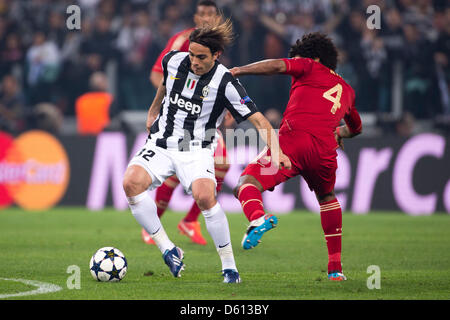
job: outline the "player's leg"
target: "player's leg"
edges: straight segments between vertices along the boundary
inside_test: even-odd
[[[316,191],[316,195],[319,202],[321,222],[325,237],[328,251],[328,277],[330,280],[341,281],[346,279],[342,271],[341,258],[341,251],[342,247],[341,243],[342,239],[342,211],[339,203],[333,191],[320,194]]]
[[[206,239],[202,236],[200,222],[198,218],[201,212],[195,200],[187,214],[183,219],[179,222],[178,227],[181,233],[186,235],[195,243],[203,245],[206,245],[207,243]],[[227,160],[226,147],[222,137],[220,136],[214,155],[214,161],[216,184],[216,194],[218,194],[222,187],[225,176],[228,171],[230,167]]]
[[[346,279],[342,272],[341,259],[342,223],[342,211],[339,203],[334,193],[334,188],[336,177],[337,163],[336,154],[331,154],[326,157],[323,156],[324,152],[319,152],[320,147],[317,147],[309,159],[309,164],[304,166],[305,170],[301,173],[311,190],[314,190],[320,206],[320,213],[321,223],[325,238],[328,251],[328,276],[330,280],[334,280],[341,281]]]
[[[241,204],[243,211],[250,223],[248,228],[244,235],[241,245],[245,249],[249,249],[253,248],[259,244],[263,235],[268,231],[277,226],[278,218],[274,215],[265,212],[262,199],[262,193],[266,190],[272,190],[277,185],[285,181],[294,176],[298,175],[298,171],[295,166],[290,170],[282,169],[280,170],[276,169],[274,173],[267,169],[271,167],[270,150],[266,149],[252,163],[247,166],[241,175],[238,184],[234,190],[234,194]]]
[[[156,189],[155,200],[157,207],[158,216],[161,217],[164,213],[167,208],[171,198],[175,189],[179,184],[180,183],[175,174],[164,181],[162,185]]]
[[[219,193],[221,189],[223,184],[224,178],[230,166],[227,164],[215,164],[215,176],[217,183],[216,190],[216,194],[218,194]],[[191,208],[187,214],[184,218],[183,221],[188,222],[193,222],[197,221],[201,211],[198,207],[196,203],[194,203]]]
[[[207,243],[206,239],[202,236],[200,222],[198,218],[201,211],[196,202],[194,202],[186,216],[182,219],[178,225],[178,229],[179,229],[181,233],[186,235],[195,243],[203,245],[206,245]],[[229,164],[215,164],[215,176],[217,184],[216,187],[216,194],[218,194],[222,188],[223,182],[225,175],[229,168]]]
[[[125,173],[123,181],[123,186],[131,212],[140,225],[147,231],[155,242],[162,254],[165,262],[169,267],[172,274],[176,277],[180,276],[180,272],[184,269],[183,256],[183,251],[174,244],[168,237],[157,214],[157,209],[155,201],[149,195],[147,190],[155,187],[173,173],[171,161],[162,151],[153,146],[146,145],[131,161]]]
[[[161,217],[165,211],[172,196],[174,189],[178,186],[179,182],[178,178],[174,175],[164,181],[163,184],[156,189],[155,199],[157,210],[158,217],[162,218]],[[148,244],[155,244],[150,236],[143,227],[141,231],[141,236],[143,241]]]
[[[221,134],[218,140],[218,144],[215,150],[214,156],[215,176],[217,184],[216,185],[216,196],[222,188],[225,177],[230,168],[230,165],[227,156],[227,151],[225,142]]]
[[[238,183],[234,190],[234,194],[236,198],[240,201],[243,211],[249,222],[251,222],[263,216],[265,213],[263,206],[262,197],[262,193],[264,189],[259,181],[252,175],[250,173],[242,175],[239,179]],[[246,168],[245,172],[250,171]]]
[[[262,193],[264,189],[259,181],[253,176],[249,174],[246,174],[240,177],[238,184],[234,191],[236,197],[240,202],[244,213],[250,223],[243,237],[241,244],[244,249],[251,249],[259,244],[264,233],[276,227],[278,223],[278,218],[274,215],[265,212],[262,200]]]
[[[222,270],[224,277],[224,282],[231,283],[235,283],[240,282],[240,279],[235,262],[230,236],[229,225],[225,213],[217,200],[215,196],[215,184],[212,179],[204,178],[196,179],[192,184],[192,194],[205,219],[206,227],[213,240],[222,263]]]
[[[147,191],[148,187],[152,184],[152,179],[145,169],[137,165],[131,165],[126,171],[124,176],[123,185],[124,190],[127,197],[128,203],[132,213],[135,218],[139,223],[152,237],[162,253],[173,248],[175,246],[169,239],[166,234],[158,216],[155,202],[149,195]]]

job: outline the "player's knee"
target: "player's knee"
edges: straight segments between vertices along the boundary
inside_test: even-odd
[[[143,192],[147,189],[149,184],[148,179],[146,179],[136,174],[130,173],[126,174],[125,175],[123,181],[123,188],[125,193],[127,197],[131,197],[139,194]]]
[[[134,179],[131,177],[125,177],[123,181],[123,188],[127,197],[130,197],[139,194],[139,192],[141,188],[141,183],[135,179]]]
[[[247,184],[251,184],[255,186],[260,192],[263,192],[264,191],[262,186],[260,182],[257,179],[250,175],[245,175],[240,177],[238,183],[234,189],[233,188],[233,193],[236,198],[238,199],[239,193],[240,188],[244,185]]]
[[[238,199],[239,191],[240,188],[243,184],[243,182],[241,178],[238,181],[237,185],[233,188],[233,195],[234,195],[236,199]]]
[[[335,199],[335,195],[334,191],[331,191],[331,192],[324,194],[318,194],[316,191],[316,197],[319,202],[320,203],[327,202],[331,201]]]
[[[201,211],[206,210],[214,206],[215,200],[214,194],[205,190],[201,190],[199,191],[193,195],[196,202]]]
[[[233,188],[233,194],[236,199],[238,199],[238,191],[239,187],[237,186]]]

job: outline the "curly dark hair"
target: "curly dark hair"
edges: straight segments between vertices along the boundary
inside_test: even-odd
[[[302,39],[298,39],[294,45],[292,45],[289,51],[289,57],[291,58],[297,56],[314,59],[315,58],[319,58],[321,63],[330,69],[335,70],[337,65],[337,61],[338,53],[336,48],[331,39],[326,35],[319,32],[315,32],[313,33],[305,34]]]

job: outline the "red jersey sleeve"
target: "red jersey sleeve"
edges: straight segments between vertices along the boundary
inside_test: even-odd
[[[353,101],[352,105],[344,116],[344,120],[348,128],[352,134],[357,134],[361,132],[362,130],[362,122],[359,114],[356,108],[355,107],[355,99],[353,99]]]
[[[284,73],[295,77],[299,77],[304,75],[310,72],[312,68],[313,62],[314,61],[308,58],[283,58],[282,60],[285,62],[286,66],[286,70]]]
[[[192,28],[180,32],[176,34],[172,37],[169,40],[166,46],[160,54],[157,59],[152,68],[152,71],[160,73],[163,73],[162,62],[163,59],[165,55],[169,52],[173,50],[178,50],[183,52],[187,52],[188,50],[189,45],[189,41],[188,39],[184,39],[184,35],[185,36],[190,34],[194,28]],[[181,35],[183,38],[180,40],[184,42],[180,45],[182,46],[177,45],[176,48],[173,48],[174,44],[179,39]]]

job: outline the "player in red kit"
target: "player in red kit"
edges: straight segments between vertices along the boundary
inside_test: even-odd
[[[279,132],[280,149],[291,159],[292,168],[276,170],[271,174],[266,173],[271,166],[270,150],[263,151],[256,159],[245,168],[235,189],[235,195],[239,200],[250,225],[244,236],[242,243],[244,249],[250,249],[257,245],[265,232],[275,227],[278,221],[276,216],[264,212],[261,193],[266,190],[272,190],[277,185],[299,174],[306,180],[310,189],[314,191],[319,202],[321,222],[328,249],[328,279],[338,281],[347,280],[342,271],[341,260],[342,211],[334,192],[337,164],[337,148],[343,144],[342,138],[351,138],[361,133],[362,127],[361,119],[354,105],[355,99],[354,90],[335,71],[337,63],[337,51],[333,43],[326,35],[319,33],[311,33],[304,36],[291,47],[288,59],[270,59],[231,69],[233,76],[252,74],[270,75],[275,74],[286,74],[292,77],[289,102],[284,113]],[[341,119],[345,120],[345,125],[339,126]]]
[[[152,68],[150,80],[157,89],[163,77],[162,60],[167,53],[173,50],[187,52],[189,47],[189,36],[195,28],[191,28],[182,31],[174,35],[168,42],[165,48],[160,54]],[[202,234],[200,224],[198,218],[201,212],[196,203],[194,202],[187,214],[178,224],[178,228],[182,234],[186,235],[195,243],[203,245],[207,243]],[[206,24],[213,24],[213,22],[220,18],[219,9],[214,1],[206,0],[202,0],[197,3],[196,12],[194,16],[194,22],[196,27],[200,27]],[[157,213],[160,218],[165,211],[172,196],[173,192],[180,182],[175,175],[166,180],[156,191],[155,201],[157,205]],[[215,173],[217,184],[216,192],[220,191],[226,174],[229,168],[229,164],[227,163],[225,143],[221,135],[215,150]],[[155,244],[144,228],[141,232],[143,241],[149,244]],[[235,121],[228,113],[224,121],[225,127],[230,125]]]

